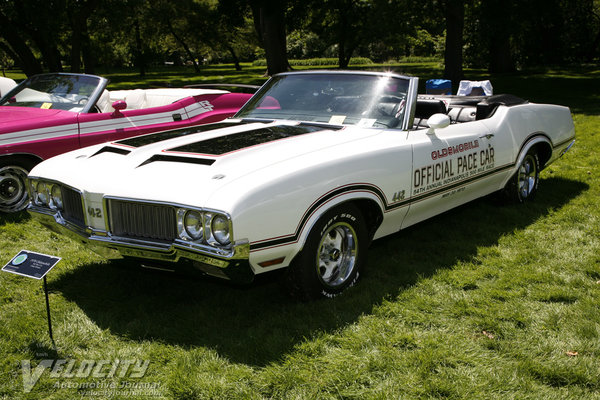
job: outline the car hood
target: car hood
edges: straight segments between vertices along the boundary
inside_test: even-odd
[[[336,148],[350,142],[360,141],[377,134],[380,130],[292,123],[288,122],[248,123],[241,121],[229,121],[221,123],[163,132],[85,148],[58,156],[41,163],[31,171],[31,176],[47,178],[65,183],[82,191],[118,197],[159,201],[188,205],[205,206],[209,198],[221,187],[236,184],[240,191],[249,190],[264,183],[264,176],[271,176],[275,179],[281,179],[282,172],[280,167],[296,169],[327,161],[322,152],[336,152]],[[251,177],[261,170],[261,182],[256,181]]]
[[[27,107],[0,106],[0,133],[13,132],[19,130],[31,128],[38,124],[47,125],[49,121],[53,123],[60,124],[61,119],[70,120],[76,118],[76,113],[62,110],[42,109]]]

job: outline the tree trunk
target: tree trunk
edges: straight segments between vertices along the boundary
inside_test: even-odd
[[[253,0],[252,5],[255,27],[264,49],[267,63],[267,73],[271,75],[289,70],[289,63],[287,58],[285,24],[285,2],[281,2],[277,0]]]
[[[452,81],[453,86],[457,87],[460,81],[464,76],[462,64],[463,62],[463,53],[462,55],[463,40],[464,18],[465,8],[463,0],[446,0],[445,6],[446,28],[446,35],[444,57],[445,64],[444,73],[444,78]]]
[[[196,62],[196,58],[192,53],[189,47],[182,38],[178,35],[176,33],[174,29],[170,20],[167,20],[167,25],[170,32],[176,40],[178,42],[179,42],[188,56],[188,58],[192,61],[195,72],[198,74],[200,73],[200,69],[197,60]]]
[[[139,69],[140,77],[145,77],[146,68],[145,61],[145,57],[143,47],[138,19],[136,18],[134,23],[136,47],[135,54],[136,63]]]
[[[84,67],[84,72],[88,74],[94,74],[95,72],[96,60],[93,48],[87,28],[87,23],[81,33],[81,48],[82,56]]]
[[[346,5],[344,1],[338,9],[339,22],[337,36],[338,34],[338,67],[341,69],[347,69],[355,47],[354,43],[355,43],[353,29],[349,26],[350,24],[349,18],[346,7],[352,7],[351,4]]]
[[[15,60],[19,65],[25,74],[29,76],[43,72],[42,66],[41,65],[25,42],[21,33],[5,15],[0,12],[0,34],[6,41],[12,50],[11,54],[18,56]]]
[[[489,51],[490,55],[489,72],[498,73],[507,72],[511,72],[515,70],[514,63],[512,58],[510,40],[510,35],[504,32],[491,38]]]
[[[62,65],[60,59],[60,52],[55,44],[51,44],[41,32],[36,30],[34,31],[29,31],[29,33],[33,39],[33,40],[41,52],[43,61],[48,69],[52,72],[63,72]]]
[[[226,45],[227,49],[230,53],[233,59],[236,71],[240,71],[242,70],[239,59],[234,49],[231,45],[227,44]]]
[[[77,73],[81,72],[81,20],[79,10],[73,12],[71,19],[72,21],[71,25],[72,29],[71,40],[71,65],[70,72]]]

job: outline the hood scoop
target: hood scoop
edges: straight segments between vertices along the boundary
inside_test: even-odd
[[[159,161],[168,162],[186,163],[191,164],[201,165],[205,165],[209,166],[213,164],[216,160],[212,159],[187,157],[172,155],[159,154],[151,157],[139,165],[137,168],[141,167],[148,164]]]
[[[169,149],[167,151],[172,152],[218,156],[267,143],[296,136],[325,130],[340,129],[335,127],[330,126],[326,127],[308,124],[302,124],[298,125],[280,125],[262,128],[255,130],[226,135],[200,141]]]
[[[105,146],[88,158],[90,158],[94,157],[102,153],[113,153],[122,155],[126,155],[130,153],[131,151],[126,149],[109,146]]]

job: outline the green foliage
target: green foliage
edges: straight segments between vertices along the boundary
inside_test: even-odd
[[[149,359],[148,374],[131,382],[159,385],[157,399],[566,399],[599,399],[600,315],[598,311],[600,296],[600,176],[596,150],[600,145],[600,101],[600,70],[592,67],[573,70],[548,70],[490,76],[480,70],[466,70],[469,79],[490,78],[497,93],[512,93],[531,101],[563,104],[572,107],[578,142],[564,157],[543,171],[536,201],[523,205],[498,206],[492,198],[481,199],[371,244],[366,273],[357,285],[336,299],[304,303],[293,302],[280,292],[275,276],[264,277],[246,288],[217,281],[153,273],[122,262],[106,261],[80,244],[49,232],[25,213],[0,216],[0,261],[4,263],[23,248],[63,257],[48,277],[57,352],[47,338],[43,292],[39,281],[0,272],[0,399],[81,399],[84,394],[73,388],[55,388],[56,383],[123,382],[123,378],[54,378],[46,370],[31,393],[23,393],[21,361],[28,360],[37,365],[42,359],[108,360]],[[149,69],[147,80],[141,81],[133,70],[110,74],[113,89],[154,85],[158,82],[176,85],[201,80],[190,67]],[[202,79],[253,84],[263,81],[264,68],[245,65],[241,73],[228,64],[202,68]],[[423,64],[373,65],[378,69],[393,69],[421,76],[421,81],[440,75],[438,62]],[[132,395],[118,395],[113,398],[150,398],[142,391]]]
[[[325,66],[338,65],[338,58],[313,58],[311,59],[288,60],[291,66]],[[363,57],[354,57],[350,59],[349,65],[358,66],[371,65],[374,63],[370,59]],[[266,59],[260,59],[255,61],[251,64],[256,67],[259,66],[266,66]]]

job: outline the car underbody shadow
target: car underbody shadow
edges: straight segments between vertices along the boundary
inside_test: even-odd
[[[0,213],[0,226],[3,226],[10,223],[19,223],[23,222],[28,221],[31,217],[27,211],[19,211],[21,212],[11,213]]]
[[[368,314],[384,300],[396,297],[405,289],[443,269],[452,268],[460,260],[468,261],[477,255],[478,248],[495,245],[502,236],[526,227],[553,210],[561,208],[587,188],[585,183],[557,178],[542,180],[536,201],[522,205],[499,206],[488,198],[477,200],[383,239],[373,242],[369,254],[366,272],[356,285],[337,298],[303,303],[289,298],[281,289],[276,274],[258,277],[251,285],[239,286],[212,279],[202,279],[162,272],[158,273],[123,267],[123,262],[82,265],[50,281],[50,289],[62,293],[67,299],[76,303],[98,327],[132,340],[154,340],[187,348],[203,346],[234,362],[262,366],[280,360],[302,342],[327,332],[333,332],[357,321],[360,315]]]

